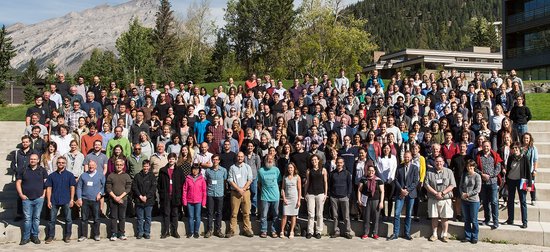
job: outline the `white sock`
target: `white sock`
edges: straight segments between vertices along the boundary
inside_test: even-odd
[[[445,232],[443,232],[442,235],[442,237],[447,237],[447,233]]]
[[[432,237],[433,236],[437,237],[437,230],[434,230],[433,233]]]

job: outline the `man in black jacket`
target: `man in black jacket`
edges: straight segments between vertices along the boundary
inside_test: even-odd
[[[302,119],[302,113],[300,109],[295,109],[295,116],[293,119],[289,120],[287,128],[287,133],[289,138],[289,142],[293,143],[295,140],[297,136],[305,136],[307,132],[307,125],[306,121]]]
[[[134,198],[137,223],[137,233],[136,238],[139,239],[143,238],[150,239],[152,212],[153,205],[155,204],[155,199],[157,186],[157,182],[156,178],[152,172],[149,172],[151,167],[149,160],[143,160],[142,169],[139,173],[135,175],[132,186],[132,190]]]
[[[168,164],[159,171],[157,187],[160,201],[160,205],[162,216],[161,235],[161,239],[164,239],[171,235],[175,238],[181,238],[177,231],[179,214],[179,209],[182,204],[183,185],[185,181],[185,176],[183,170],[179,168],[176,168],[176,163],[177,157],[175,153],[170,153],[168,156]]]

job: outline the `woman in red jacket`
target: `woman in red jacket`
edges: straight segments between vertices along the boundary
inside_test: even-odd
[[[188,226],[187,238],[190,238],[192,236],[195,238],[199,238],[199,231],[201,220],[201,207],[206,207],[206,198],[207,194],[206,181],[201,173],[201,169],[199,165],[194,165],[191,174],[186,177],[185,183],[183,187],[183,192],[182,199],[183,205],[187,207],[189,215],[188,222]]]

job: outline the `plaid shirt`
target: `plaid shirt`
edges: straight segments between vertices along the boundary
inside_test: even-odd
[[[218,143],[225,138],[225,130],[223,126],[224,125],[218,125],[217,127],[213,125],[211,125],[208,127],[208,131],[213,133],[213,141],[214,143]]]
[[[70,112],[65,115],[65,119],[69,127],[71,132],[75,130],[78,126],[78,119],[81,117],[87,117],[87,113],[84,111],[80,109],[77,111],[71,110]]]

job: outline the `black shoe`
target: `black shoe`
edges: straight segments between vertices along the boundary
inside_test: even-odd
[[[514,221],[512,220],[508,220],[504,223],[502,224],[513,225],[514,223]]]
[[[35,244],[40,244],[41,242],[39,238],[37,237],[32,237],[30,238],[31,242],[33,242]]]
[[[459,241],[462,243],[464,243],[471,242],[471,241],[467,239],[463,239]]]
[[[520,228],[525,229],[528,227],[527,223],[523,223],[520,227]]]
[[[200,237],[198,233],[196,233],[192,236],[196,239],[198,239]]]
[[[49,244],[53,242],[54,238],[52,237],[48,237],[47,239],[46,237],[45,244]]]
[[[168,235],[166,232],[165,234],[161,234],[160,239],[165,239],[169,236]]]
[[[204,236],[204,238],[210,238],[212,235],[212,231],[210,230],[206,232]]]
[[[19,245],[25,245],[29,243],[31,241],[28,239],[24,239],[26,240],[21,240]]]
[[[463,220],[462,216],[461,215],[457,215],[456,219],[458,220],[456,221],[462,222]]]
[[[476,239],[469,241],[473,244],[477,244],[478,242],[478,240],[474,240]]]
[[[147,234],[142,237],[145,239],[150,239],[151,238],[149,234],[148,236]]]
[[[397,235],[392,235],[387,238],[388,242],[390,240],[397,240],[398,239]]]
[[[406,240],[412,241],[414,239],[409,235],[408,235],[404,237]]]
[[[330,235],[330,238],[335,238],[340,237],[340,233],[332,233],[334,234]]]
[[[64,237],[63,240],[65,243],[70,243],[70,237]]]
[[[345,233],[343,237],[347,239],[351,239],[354,237],[349,233]]]
[[[177,231],[176,232],[172,232],[171,234],[173,238],[174,236],[174,238],[179,239],[180,237],[180,236]]]
[[[491,229],[494,230],[498,229],[499,228],[499,224],[493,224],[495,225],[491,226]]]
[[[142,239],[143,235],[136,235],[136,239]]]
[[[306,235],[306,239],[311,239],[312,238],[312,234],[311,233],[307,233]]]
[[[317,239],[321,239],[321,234],[319,233],[317,233],[313,236]]]
[[[215,230],[213,235],[219,237],[219,238],[223,238],[226,236],[219,230]]]
[[[418,217],[414,217],[413,220],[415,222],[420,222],[420,218]]]
[[[191,234],[186,234],[186,238],[190,238],[194,235]]]

